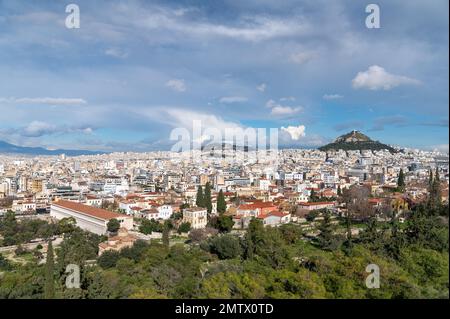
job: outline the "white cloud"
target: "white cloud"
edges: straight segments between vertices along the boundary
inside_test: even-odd
[[[280,101],[294,101],[296,100],[295,97],[289,96],[291,97],[284,97],[280,98]]]
[[[39,121],[33,121],[27,126],[23,129],[22,134],[23,136],[32,137],[37,137],[48,134],[51,134],[57,131],[57,130],[56,126],[43,122]]]
[[[304,64],[317,57],[318,55],[316,52],[312,51],[304,51],[306,52],[301,52],[295,53],[290,56],[290,61],[295,63],[298,64]]]
[[[124,59],[124,58],[128,57],[128,52],[122,51],[121,49],[117,48],[107,48],[109,49],[105,50],[105,54],[112,57]]]
[[[220,98],[219,102],[222,103],[228,104],[235,103],[245,102],[248,101],[248,98],[241,96],[226,96],[228,97],[224,97]]]
[[[17,104],[35,104],[58,105],[78,105],[87,104],[86,100],[79,98],[52,98],[48,97],[38,98],[17,98],[13,97],[7,98],[0,98],[0,103]]]
[[[331,100],[342,99],[344,96],[337,94],[324,94],[323,97],[324,100]]]
[[[306,129],[304,125],[300,125],[298,126],[290,126],[286,127],[282,126],[281,129],[281,131],[288,133],[291,139],[295,141],[299,140],[300,138],[305,136],[305,129]]]
[[[145,18],[134,22],[139,25],[151,29],[164,29],[181,33],[192,36],[203,37],[215,37],[219,36],[224,37],[255,42],[281,37],[303,34],[309,27],[297,19],[278,19],[259,16],[247,17],[241,21],[242,22],[235,26],[221,24],[217,24],[205,22],[196,23],[179,19],[180,15],[175,13],[170,13],[165,10],[160,9],[159,12],[148,14]]]
[[[299,113],[302,109],[301,107],[297,107],[283,106],[279,105],[272,108],[271,114],[277,116],[288,116],[293,115]]]
[[[196,120],[201,121],[202,128],[218,128],[219,130],[223,130],[227,128],[237,128],[242,127],[238,124],[230,121],[226,121],[219,117],[211,114],[207,114],[194,111],[185,110],[185,109],[170,108],[164,111],[169,115],[167,119],[162,121],[168,121],[174,127],[181,127],[189,129],[192,129],[193,121]]]
[[[186,87],[185,82],[183,79],[172,79],[166,82],[166,86],[178,92],[184,92],[186,91]]]
[[[418,80],[404,76],[391,74],[387,72],[384,68],[374,65],[370,66],[368,70],[363,72],[359,72],[356,76],[352,81],[353,88],[357,89],[364,88],[372,90],[389,90],[395,87],[402,85],[416,85],[421,83]]]
[[[290,116],[298,113],[302,111],[304,107],[298,106],[288,106],[282,105],[278,103],[271,99],[266,102],[266,107],[271,108],[271,114],[275,116]]]
[[[267,86],[265,83],[262,83],[256,87],[257,90],[261,92],[264,92],[266,90]]]

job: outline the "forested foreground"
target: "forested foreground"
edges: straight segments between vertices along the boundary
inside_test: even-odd
[[[14,263],[0,256],[0,298],[445,298],[449,298],[448,207],[430,208],[422,206],[415,209],[403,224],[395,220],[382,224],[373,219],[367,219],[365,231],[356,236],[345,234],[338,235],[326,215],[319,227],[320,233],[317,238],[306,238],[297,225],[288,224],[278,228],[264,228],[260,222],[253,220],[247,232],[241,236],[225,233],[207,237],[197,236],[186,243],[170,245],[166,242],[148,244],[139,240],[132,248],[125,248],[120,252],[107,252],[97,259],[98,245],[102,239],[75,228],[66,231],[63,243],[57,248],[50,247],[46,263],[39,264],[36,258],[24,264]],[[81,265],[81,288],[66,288],[66,270],[68,264]],[[375,263],[380,269],[380,289],[370,289],[366,288],[366,266]],[[94,263],[85,261],[98,260]]]

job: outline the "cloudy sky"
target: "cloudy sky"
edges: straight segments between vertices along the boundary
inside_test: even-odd
[[[448,0],[401,0],[377,1],[381,11],[381,29],[369,29],[365,26],[367,1],[359,0],[285,0],[207,1],[203,0],[163,1],[71,1],[79,6],[81,13],[80,29],[65,28],[67,1],[32,1],[0,0],[0,140],[24,146],[102,150],[144,150],[167,149],[175,142],[169,140],[171,130],[177,127],[191,128],[193,120],[201,120],[205,127],[279,128],[281,146],[316,147],[332,140],[337,136],[353,129],[361,130],[373,138],[390,144],[427,149],[448,150],[449,99]]]

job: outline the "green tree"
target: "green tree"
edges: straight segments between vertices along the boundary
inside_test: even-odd
[[[188,222],[184,222],[186,223],[181,223],[178,228],[178,233],[185,233],[189,232],[191,228],[191,224]]]
[[[142,219],[139,227],[139,231],[144,234],[150,234],[153,232],[162,232],[163,228],[163,225],[153,219],[151,220],[146,219]]]
[[[246,258],[250,259],[253,258],[256,249],[255,244],[260,242],[263,241],[264,235],[264,228],[263,224],[260,220],[254,219],[252,219],[249,224],[248,227],[247,231],[245,235],[244,245],[245,247],[245,254]]]
[[[58,232],[61,234],[68,233],[73,232],[76,226],[76,220],[72,217],[68,217],[70,218],[64,218],[58,221]]]
[[[229,234],[224,234],[226,235],[217,236],[212,239],[209,244],[211,252],[217,255],[221,259],[230,259],[238,257],[242,252],[240,244],[239,239],[234,236]]]
[[[341,196],[342,195],[342,191],[340,185],[338,185],[337,192],[337,196]]]
[[[203,193],[203,190],[201,185],[199,185],[198,188],[196,196],[196,206],[199,207],[205,207],[205,201]]]
[[[120,227],[120,223],[117,219],[113,218],[114,219],[110,219],[107,224],[107,228],[108,232],[113,233],[117,233]]]
[[[170,228],[169,224],[165,223],[163,227],[162,237],[162,241],[163,245],[167,248],[169,248],[170,244]]]
[[[331,221],[331,214],[328,210],[324,210],[323,214],[323,219],[320,224],[318,228],[319,232],[320,232],[317,238],[317,242],[319,246],[324,250],[335,250],[338,245],[336,238],[334,234],[335,227],[333,225]]]
[[[207,213],[210,214],[211,214],[212,210],[212,205],[211,190],[211,186],[209,182],[207,182],[205,186],[204,199],[205,206],[203,206],[207,209]]]
[[[351,224],[351,215],[349,211],[347,211],[345,219],[346,227],[346,239],[344,243],[344,251],[348,254],[350,253],[353,247],[353,242]]]
[[[219,192],[217,199],[217,210],[219,214],[222,214],[226,212],[227,208],[227,207],[224,195],[222,189]]]
[[[216,221],[217,227],[217,229],[221,232],[230,232],[235,224],[231,216],[228,216],[222,215],[217,217],[217,223]]]
[[[442,201],[441,194],[441,189],[439,171],[437,166],[436,169],[435,174],[432,186],[433,195],[434,203],[434,207],[439,207]]]
[[[7,259],[0,254],[0,270],[10,270],[12,268],[11,265]]]
[[[116,266],[117,262],[120,258],[120,253],[116,251],[110,250],[103,252],[99,257],[97,261],[99,266],[103,268],[104,269],[112,268]]]
[[[44,298],[47,299],[54,299],[55,297],[55,293],[54,272],[54,254],[53,249],[52,242],[51,240],[48,242],[47,253],[45,272]]]
[[[314,189],[311,189],[310,196],[310,202],[315,202],[317,200],[318,196],[317,197],[316,193]]]
[[[401,168],[398,176],[397,185],[398,190],[402,192],[405,190],[405,178],[404,173],[402,168]]]

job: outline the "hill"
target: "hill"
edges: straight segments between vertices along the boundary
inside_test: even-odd
[[[340,150],[370,150],[374,151],[383,150],[387,150],[393,153],[397,151],[394,148],[388,145],[382,143],[378,141],[374,141],[364,134],[355,130],[348,133],[340,136],[336,138],[334,142],[330,143],[319,148],[319,150],[323,151]]]
[[[82,150],[68,150],[62,149],[50,150],[40,147],[27,147],[17,146],[0,140],[0,154],[11,154],[34,155],[58,155],[65,154],[68,156],[92,155],[101,154],[105,154],[105,152],[94,151]]]

